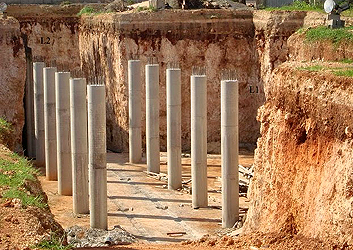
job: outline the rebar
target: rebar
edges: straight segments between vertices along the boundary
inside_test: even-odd
[[[170,61],[172,62],[168,62],[167,65],[167,69],[180,69],[179,62],[175,61]]]
[[[81,70],[78,68],[76,68],[70,72],[71,79],[72,78],[83,78],[83,74]]]
[[[147,61],[148,63],[146,64],[151,65],[157,65],[158,63],[158,59],[155,57],[148,57]]]
[[[221,80],[229,81],[233,81],[237,80],[236,71],[237,70],[231,69],[224,69],[223,71],[222,69],[221,76]]]
[[[94,75],[90,75],[87,80],[89,86],[90,85],[105,85],[106,80],[105,76],[99,75],[98,76]]]
[[[129,58],[129,60],[139,60],[139,55],[137,54],[130,53]]]
[[[206,74],[206,68],[202,66],[193,66],[192,69],[192,75],[197,76],[205,76]]]

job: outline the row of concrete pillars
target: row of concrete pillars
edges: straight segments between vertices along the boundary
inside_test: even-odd
[[[46,178],[50,181],[58,181],[58,195],[73,195],[73,211],[77,214],[90,213],[90,223],[93,228],[107,229],[107,183],[106,160],[106,119],[105,86],[94,82],[87,85],[85,78],[70,78],[70,72],[57,72],[57,67],[45,67],[44,62],[33,62],[34,109],[35,147],[28,148],[36,152],[28,152],[28,155],[35,155],[37,166],[45,166],[46,172]]]
[[[229,73],[224,75],[221,84],[221,144],[222,166],[222,227],[233,227],[239,218],[239,197],[238,156],[238,81]],[[192,204],[194,208],[208,207],[207,166],[207,84],[205,70],[197,69],[191,76],[191,163],[192,185]],[[168,188],[175,190],[182,187],[181,140],[181,69],[175,64],[170,64],[166,71],[167,141]],[[159,121],[159,64],[147,64],[145,68],[146,90],[146,155],[148,172],[160,173]],[[131,163],[140,163],[142,156],[141,129],[141,60],[128,60],[129,109],[129,158]]]

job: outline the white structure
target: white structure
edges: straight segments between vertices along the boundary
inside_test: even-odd
[[[36,156],[36,166],[45,166],[45,145],[44,122],[44,101],[43,78],[43,69],[45,66],[44,62],[33,62],[33,73],[34,95],[34,108],[35,130],[35,134]]]
[[[89,170],[90,200],[90,224],[92,228],[107,229],[108,225],[107,218],[107,180],[106,157],[106,115],[105,92],[105,85],[87,85],[88,99],[88,134],[89,156]]]
[[[87,117],[86,94],[86,78],[70,78],[70,101],[71,141],[72,163],[73,194],[73,212],[76,214],[85,214],[89,213],[89,205],[88,160],[88,152],[87,129]]]
[[[207,163],[207,90],[206,75],[192,75],[191,78],[191,165],[192,187],[192,204],[194,208],[203,207],[208,207]]]
[[[166,71],[167,99],[167,153],[168,175],[168,188],[175,190],[182,186],[182,177],[181,154],[181,70],[178,68],[168,68]]]
[[[54,67],[45,67],[43,70],[44,97],[44,116],[45,138],[45,156],[46,176],[47,180],[51,181],[55,181],[58,179],[57,174],[57,152],[56,129],[56,113],[55,90],[55,74],[58,68]]]
[[[146,143],[147,171],[149,172],[160,173],[160,154],[159,131],[159,64],[149,64],[145,66],[146,76]]]
[[[55,87],[56,101],[56,121],[57,143],[57,157],[58,179],[58,193],[61,195],[72,195],[72,173],[71,156],[70,123],[70,84],[69,86],[70,72],[55,72],[55,81],[56,89]]]
[[[238,156],[239,152],[238,133],[238,80],[222,80],[221,83],[221,146],[222,168],[222,226],[226,228],[232,228],[239,218],[239,191]]]
[[[140,60],[128,60],[128,75],[129,97],[129,158],[131,163],[137,163],[141,162],[142,154],[141,124],[141,64]]]

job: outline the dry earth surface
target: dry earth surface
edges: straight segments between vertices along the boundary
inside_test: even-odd
[[[291,223],[287,223],[285,228],[281,228],[278,233],[265,234],[259,233],[253,233],[242,236],[228,236],[235,232],[231,230],[221,230],[219,224],[221,220],[220,200],[221,196],[219,192],[211,192],[219,190],[220,186],[219,178],[220,174],[220,156],[211,154],[208,161],[209,171],[210,208],[195,210],[190,207],[191,196],[185,192],[170,191],[162,187],[166,184],[163,180],[149,179],[143,171],[147,169],[145,164],[133,165],[127,164],[128,154],[115,154],[109,153],[108,161],[109,228],[119,225],[131,232],[139,241],[130,245],[107,247],[98,249],[138,249],[142,250],[155,249],[253,249],[351,249],[328,241],[323,242],[318,240],[306,238],[297,234],[294,227],[290,227]],[[0,249],[27,249],[46,236],[49,226],[44,222],[57,223],[52,220],[52,215],[31,207],[24,209],[14,201],[6,201],[0,207]],[[72,210],[72,197],[58,195],[56,190],[57,182],[49,182],[43,176],[39,178],[48,197],[48,202],[55,219],[65,228],[75,225],[89,227],[89,215],[73,215]],[[245,166],[251,165],[253,161],[253,154],[243,150],[240,163]],[[183,158],[183,166],[185,180],[190,179],[190,158]],[[182,230],[188,233],[182,237],[168,237],[165,232],[171,232],[177,230]],[[162,152],[161,162],[162,172],[166,172],[165,156]],[[247,208],[247,199],[243,197],[241,201],[241,208]],[[93,250],[99,248],[88,248]]]

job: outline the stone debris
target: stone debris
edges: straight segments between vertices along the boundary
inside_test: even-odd
[[[249,167],[245,167],[241,165],[239,165],[239,191],[240,195],[245,197],[247,193],[248,187],[250,183],[250,180],[253,176],[253,166]],[[147,175],[147,177],[155,179],[160,181],[167,182],[168,182],[168,175],[164,173],[156,173],[144,171]],[[192,179],[187,179],[189,180],[184,180],[182,183],[182,187],[177,190],[181,192],[188,194],[192,194],[192,189],[190,185],[192,181]],[[219,193],[221,193],[221,178],[217,176],[217,181],[220,181],[219,190],[212,190]],[[168,186],[163,184],[162,188],[166,189]]]
[[[168,209],[168,206],[164,205],[156,205],[156,208],[159,209],[165,210]]]
[[[66,230],[67,238],[67,242],[74,247],[100,247],[116,245],[123,245],[130,244],[136,241],[135,237],[129,233],[119,226],[115,226],[112,230],[104,230],[100,229],[86,228],[75,225],[67,229]]]

